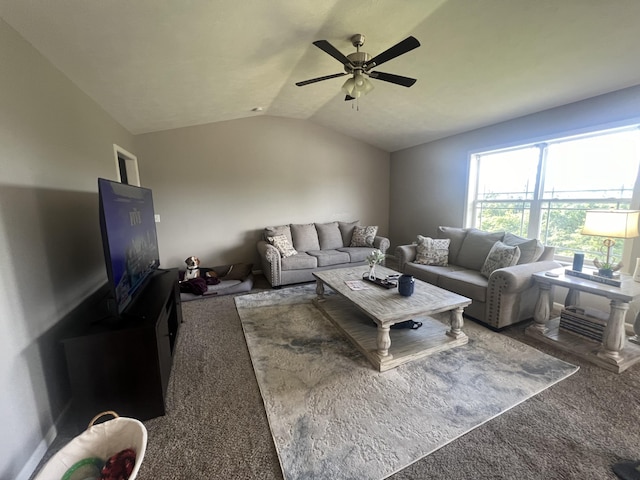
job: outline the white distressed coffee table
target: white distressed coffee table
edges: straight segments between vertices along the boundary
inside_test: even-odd
[[[472,303],[470,299],[416,279],[412,297],[401,296],[396,288],[388,289],[362,280],[363,273],[368,272],[368,266],[319,271],[313,274],[317,280],[315,304],[356,346],[377,369],[382,372],[413,360],[468,343],[468,337],[463,331],[463,308]],[[412,319],[424,323],[419,329],[390,329],[391,325]],[[429,316],[450,311],[450,327]],[[376,267],[376,273],[379,278],[399,273],[384,267]],[[367,288],[355,291],[345,282],[361,280]],[[339,295],[324,295],[326,285]]]

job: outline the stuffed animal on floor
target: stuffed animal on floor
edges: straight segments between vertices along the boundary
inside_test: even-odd
[[[196,278],[200,277],[200,268],[199,270],[200,261],[198,257],[194,256],[189,256],[185,261],[187,268],[184,275],[183,281],[187,281]]]

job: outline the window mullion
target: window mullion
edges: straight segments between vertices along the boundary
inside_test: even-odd
[[[542,198],[544,190],[544,179],[546,166],[547,152],[547,144],[545,143],[535,145],[539,150],[536,180],[532,201],[530,203],[530,216],[527,235],[530,238],[540,238],[540,230],[542,214],[541,215]]]

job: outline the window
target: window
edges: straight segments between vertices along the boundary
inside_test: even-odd
[[[585,252],[589,258],[602,256],[602,238],[580,235],[587,209],[631,209],[633,204],[637,209],[640,198],[640,131],[637,126],[620,129],[597,132],[586,135],[549,140],[542,143],[529,144],[507,149],[472,154],[470,160],[469,202],[467,224],[485,230],[503,230],[531,238],[538,238],[545,244],[555,246],[557,258],[570,257],[577,251]],[[624,242],[618,241],[612,253],[618,260],[622,258]]]

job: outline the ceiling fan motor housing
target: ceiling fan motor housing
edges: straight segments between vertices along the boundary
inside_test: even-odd
[[[372,58],[368,53],[364,52],[355,52],[346,56],[355,67],[354,69],[351,65],[347,64],[344,65],[344,68],[347,73],[353,73],[358,70],[363,70],[363,66]]]

